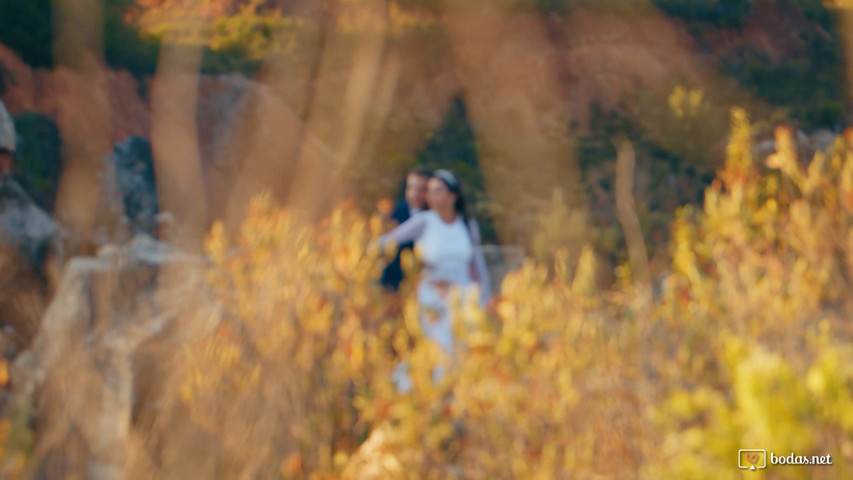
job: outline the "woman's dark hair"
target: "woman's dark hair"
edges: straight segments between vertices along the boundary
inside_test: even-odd
[[[450,192],[456,195],[456,200],[454,204],[454,210],[462,216],[464,226],[469,235],[473,238],[469,223],[469,219],[465,197],[461,189],[461,186],[458,180],[451,171],[442,169],[433,172],[433,177],[438,178],[444,183]]]

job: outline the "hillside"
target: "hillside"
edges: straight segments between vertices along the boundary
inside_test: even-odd
[[[840,130],[845,116],[840,55],[831,12],[803,1],[761,0],[736,10],[680,10],[677,2],[626,2],[620,8],[572,3],[562,11],[518,13],[501,18],[503,35],[492,40],[459,37],[466,25],[454,33],[450,13],[439,14],[428,3],[396,6],[382,13],[389,20],[386,43],[376,44],[384,56],[363,73],[362,95],[378,102],[352,106],[361,110],[350,118],[339,116],[338,106],[346,102],[354,67],[349,58],[357,54],[349,18],[357,3],[348,2],[337,12],[305,8],[301,2],[184,2],[164,1],[106,3],[105,58],[108,68],[97,75],[99,87],[89,92],[104,109],[106,139],[95,142],[100,150],[134,135],[151,136],[152,83],[159,42],[164,38],[202,50],[196,124],[210,218],[221,217],[259,188],[274,188],[282,202],[294,197],[321,212],[329,205],[311,189],[291,191],[295,175],[328,176],[330,165],[339,164],[341,195],[355,195],[363,207],[371,208],[379,198],[398,195],[399,175],[413,161],[459,169],[474,197],[474,208],[490,241],[516,242],[525,224],[506,220],[525,217],[532,207],[511,207],[515,200],[499,198],[505,184],[526,177],[524,190],[543,192],[531,202],[548,202],[554,186],[576,193],[573,176],[583,179],[584,201],[614,236],[600,246],[609,251],[622,242],[613,208],[614,148],[610,140],[615,133],[627,134],[638,148],[637,204],[649,236],[660,235],[676,206],[697,201],[721,162],[731,106],[743,106],[756,122],[756,133],[766,140],[776,125],[787,123],[824,136],[820,129]],[[36,39],[13,38],[17,51],[0,46],[0,93],[12,115],[36,112],[46,115],[64,132],[88,135],[75,127],[74,69],[48,66]],[[254,180],[237,181],[245,152],[299,151],[303,128],[323,146],[315,159],[286,159],[273,177],[258,167]],[[487,70],[481,65],[469,70],[452,41],[484,42],[484,50],[465,55],[488,56],[488,49],[504,50]],[[506,160],[489,159],[502,138],[523,132],[529,145],[517,144]],[[43,11],[30,11],[29,23],[50,30]],[[259,127],[271,123],[289,125],[290,137]],[[556,127],[568,150],[540,133]],[[259,109],[258,98],[279,98],[273,109]],[[502,112],[520,108],[530,112],[500,120]],[[531,157],[540,158],[537,165],[524,163]],[[299,162],[312,167],[300,174]],[[341,137],[341,129],[359,129]],[[474,138],[474,131],[493,132]],[[186,25],[207,25],[198,31]]]

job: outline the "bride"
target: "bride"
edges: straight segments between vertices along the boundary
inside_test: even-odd
[[[428,182],[426,200],[430,209],[418,213],[379,239],[380,249],[389,243],[399,244],[413,241],[424,265],[417,289],[417,297],[420,310],[420,323],[426,337],[438,344],[446,355],[452,356],[454,348],[448,293],[451,288],[460,288],[463,294],[472,288],[479,288],[481,307],[487,302],[491,295],[485,261],[480,243],[480,233],[476,221],[468,218],[465,200],[456,177],[449,170],[436,170]],[[412,387],[405,370],[406,366],[401,364],[393,376],[400,391],[407,391]],[[440,377],[442,373],[439,369],[433,377]]]

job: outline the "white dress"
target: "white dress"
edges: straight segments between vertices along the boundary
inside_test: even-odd
[[[417,299],[421,310],[420,323],[425,336],[438,344],[447,355],[453,355],[454,342],[448,297],[435,286],[434,281],[460,287],[463,294],[476,283],[479,287],[481,306],[490,298],[490,290],[486,266],[480,243],[480,235],[476,222],[471,220],[466,228],[459,214],[452,223],[447,223],[434,211],[424,211],[415,215],[392,231],[380,238],[380,245],[392,242],[399,244],[413,240],[424,266],[417,289]],[[404,370],[406,365],[401,365],[394,375],[399,389],[405,391],[411,387]],[[442,373],[439,369],[434,377],[440,377]]]

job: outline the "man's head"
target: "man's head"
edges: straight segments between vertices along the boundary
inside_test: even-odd
[[[426,198],[427,182],[432,176],[432,171],[424,168],[418,168],[409,172],[406,179],[405,198],[410,208],[422,209],[426,207]]]

